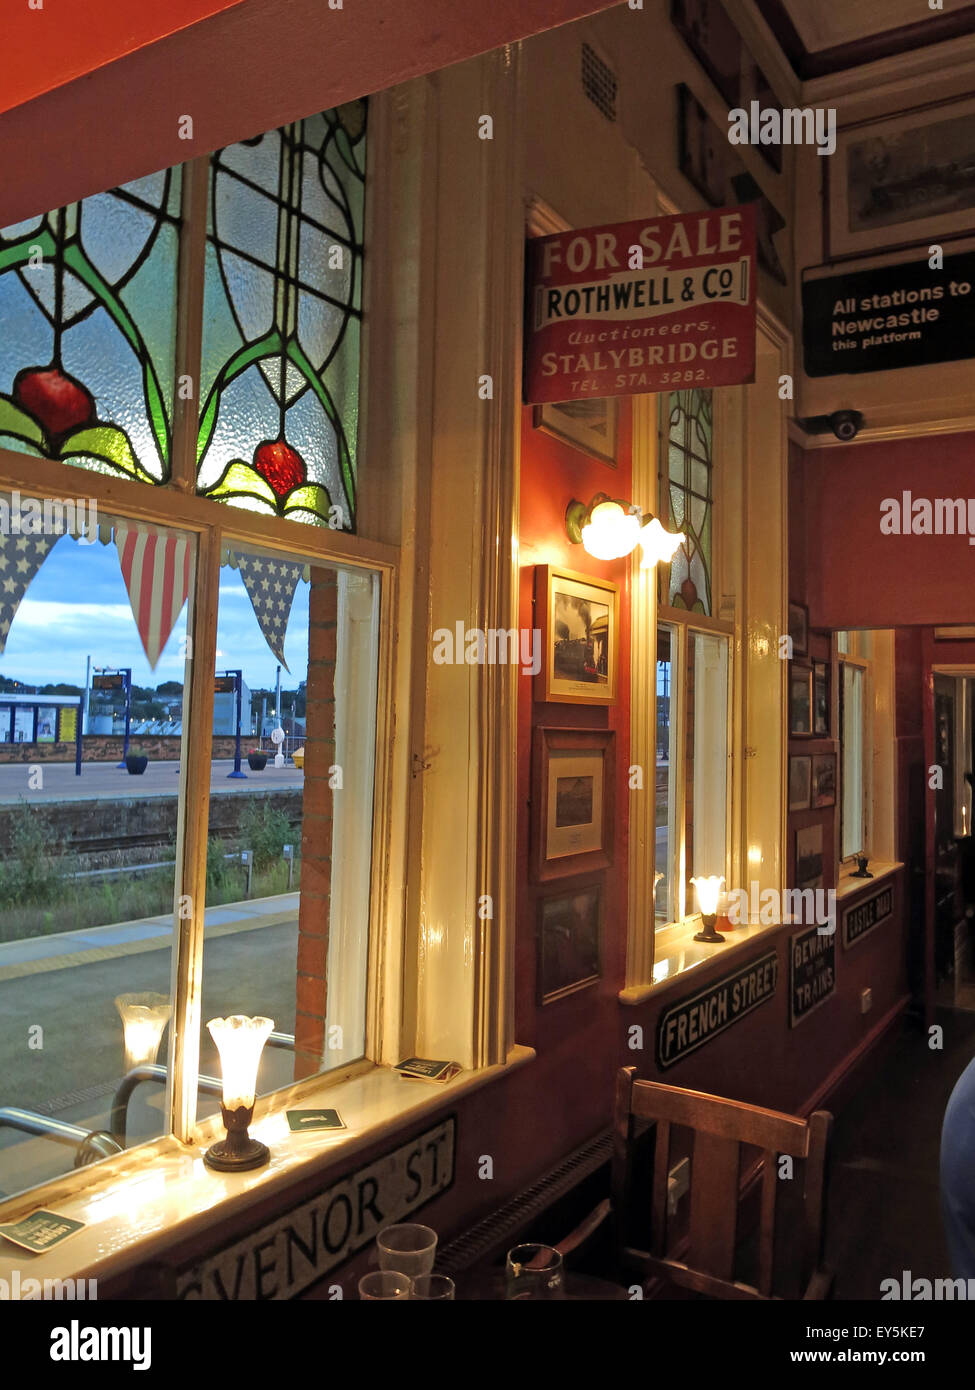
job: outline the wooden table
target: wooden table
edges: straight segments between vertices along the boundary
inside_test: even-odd
[[[503,1269],[476,1269],[456,1277],[456,1299],[464,1301],[505,1301],[505,1274]],[[629,1301],[628,1291],[624,1287],[596,1277],[567,1271],[563,1276],[564,1282],[562,1301]]]

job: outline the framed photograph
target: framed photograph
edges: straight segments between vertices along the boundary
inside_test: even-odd
[[[859,254],[872,254],[883,249],[939,242],[943,238],[971,232],[975,215],[975,96],[962,100],[929,105],[883,119],[858,123],[838,130],[836,151],[828,161],[826,194],[828,234],[827,260]]]
[[[740,105],[741,77],[743,46],[738,32],[719,0],[671,0],[671,22],[731,109]]]
[[[616,584],[555,566],[536,566],[536,610],[542,635],[542,665],[536,680],[537,698],[551,702],[610,705],[616,702],[619,635],[619,590]]]
[[[580,399],[560,403],[548,403],[533,406],[533,426],[614,468],[617,462],[618,398],[598,399]]]
[[[534,735],[533,785],[535,873],[542,882],[604,867],[612,863],[615,751],[615,733],[607,730],[537,727]]]
[[[789,681],[789,734],[793,737],[812,736],[813,671],[811,667],[794,667],[790,670]]]
[[[782,106],[763,71],[750,55],[746,53],[741,82],[741,101],[729,104],[749,110],[751,101],[757,101],[761,111],[773,109],[781,114]],[[754,148],[776,173],[781,173],[783,165],[782,144],[760,144]]]
[[[817,661],[813,665],[814,676],[813,687],[813,732],[815,737],[830,737],[830,702],[831,688],[829,663]]]
[[[678,118],[678,161],[680,170],[707,202],[716,207],[721,206],[726,202],[726,191],[733,173],[737,171],[734,154],[729,144],[726,131],[721,131],[708,115],[706,110],[686,85],[680,83],[677,88]]]
[[[556,894],[540,898],[538,906],[538,999],[544,1006],[593,984],[600,978],[603,905],[602,877],[587,881],[580,881],[570,890],[565,888]]]
[[[796,864],[795,885],[799,890],[821,888],[823,884],[823,828],[821,823],[796,830]]]
[[[807,606],[797,602],[789,601],[788,608],[788,634],[792,641],[792,656],[803,656],[808,655],[808,633],[809,623]]]
[[[789,758],[788,810],[793,811],[811,809],[811,757],[803,755],[794,755]]]
[[[775,246],[774,236],[785,228],[786,220],[764,192],[728,141],[727,130],[718,126],[686,85],[680,83],[677,87],[678,161],[680,170],[707,202],[714,207],[750,204],[755,206],[757,260],[760,266],[782,284],[789,282],[787,272]]]
[[[836,801],[837,757],[836,753],[826,753],[812,756],[812,804],[815,808],[834,806]]]

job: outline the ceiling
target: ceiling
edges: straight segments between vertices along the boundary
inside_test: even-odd
[[[771,29],[798,76],[804,80],[833,73],[975,32],[975,4],[968,0],[942,0],[941,10],[930,10],[923,0],[816,0],[754,0],[757,8]]]

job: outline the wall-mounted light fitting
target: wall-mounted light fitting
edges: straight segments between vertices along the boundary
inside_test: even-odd
[[[568,504],[565,521],[567,535],[571,542],[582,544],[589,555],[602,560],[613,560],[630,554],[638,543],[644,548],[641,568],[649,568],[661,561],[670,562],[677,548],[687,539],[683,533],[669,533],[652,513],[641,513],[638,507],[621,499],[613,499],[604,493],[597,493],[587,506],[575,498]]]

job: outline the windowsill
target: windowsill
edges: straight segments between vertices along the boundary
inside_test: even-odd
[[[759,938],[775,931],[785,924],[751,924],[722,929],[723,943],[708,944],[694,941],[693,937],[701,928],[701,918],[697,917],[688,920],[676,929],[668,928],[666,946],[655,951],[653,983],[628,987],[620,991],[618,996],[621,1003],[632,1006],[660,996],[668,987],[685,980],[690,972],[715,960],[725,961],[738,957]]]
[[[299,1181],[347,1159],[466,1094],[508,1074],[535,1059],[534,1049],[514,1046],[504,1064],[459,1074],[445,1085],[405,1080],[389,1068],[379,1066],[339,1082],[301,1085],[300,1105],[311,1108],[323,1105],[338,1109],[348,1128],[340,1132],[291,1133],[284,1112],[296,1103],[293,1092],[286,1092],[272,1111],[255,1120],[249,1132],[270,1147],[270,1161],[264,1168],[239,1174],[222,1174],[204,1167],[202,1151],[224,1132],[218,1115],[199,1126],[200,1142],[185,1146],[172,1138],[158,1139],[98,1164],[85,1186],[58,1196],[56,1186],[22,1194],[5,1204],[0,1220],[8,1223],[36,1209],[51,1210],[84,1223],[85,1228],[48,1253],[33,1255],[0,1238],[0,1279],[8,1279],[16,1267],[24,1278],[86,1277],[104,1280],[153,1257],[175,1243],[204,1235],[208,1228],[278,1194]]]
[[[852,864],[842,872],[837,885],[836,894],[838,900],[867,889],[898,872],[904,867],[903,862],[871,861],[867,865],[872,878],[855,878]]]

